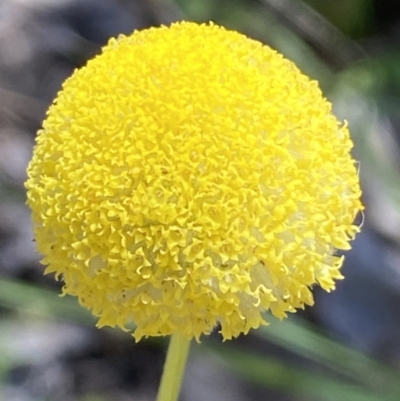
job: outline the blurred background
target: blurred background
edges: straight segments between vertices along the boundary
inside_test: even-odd
[[[181,397],[182,401],[247,401],[264,400],[287,401],[349,401],[400,400],[400,13],[400,3],[394,0],[0,0],[0,401],[149,401],[154,399],[162,369],[167,342],[162,339],[149,339],[136,344],[130,336],[117,330],[95,329],[93,318],[71,298],[58,298],[60,285],[50,277],[44,277],[34,245],[29,212],[25,204],[24,182],[36,132],[64,79],[98,52],[111,36],[178,20],[213,21],[246,34],[275,48],[292,60],[308,75],[318,80],[326,96],[333,102],[336,116],[348,121],[355,144],[354,155],[359,161],[366,210],[363,230],[354,243],[343,270],[346,278],[331,295],[315,289],[316,304],[282,322],[274,321],[269,327],[254,331],[250,335],[222,344],[217,333],[193,345]]]

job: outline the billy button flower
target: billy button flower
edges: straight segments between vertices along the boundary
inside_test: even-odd
[[[209,333],[219,324],[223,339],[229,339],[266,323],[264,312],[269,311],[278,318],[314,302],[310,288],[317,283],[329,292],[341,276],[342,257],[336,256],[336,250],[347,250],[358,229],[352,222],[362,208],[357,170],[350,154],[352,146],[347,127],[331,115],[331,106],[323,97],[317,84],[301,73],[295,65],[267,46],[216,25],[184,22],[167,27],[152,28],[110,40],[103,52],[74,73],[63,85],[38,135],[33,157],[28,169],[28,203],[31,208],[38,249],[45,257],[46,273],[53,273],[64,282],[63,293],[75,296],[99,318],[98,326],[118,326],[126,331],[133,327],[136,341],[145,336],[174,335],[170,354],[179,353],[180,344]],[[171,401],[176,395],[159,396]],[[163,386],[160,395],[168,392]]]

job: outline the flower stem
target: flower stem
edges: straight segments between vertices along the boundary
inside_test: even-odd
[[[190,344],[190,340],[178,333],[174,333],[171,337],[163,372],[160,386],[158,392],[157,401],[176,401],[178,398],[183,377]]]

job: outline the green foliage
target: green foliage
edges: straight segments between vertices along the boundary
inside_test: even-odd
[[[372,0],[338,0],[332,1],[310,0],[306,0],[306,2],[321,14],[329,21],[349,36],[353,38],[360,38],[371,32],[371,21],[373,9]]]
[[[261,341],[291,352],[301,357],[302,365],[297,362],[279,359],[270,355],[246,349],[234,341],[216,345],[210,341],[205,341],[201,348],[202,353],[205,346],[214,354],[219,355],[221,367],[232,370],[243,379],[262,387],[266,387],[294,395],[308,396],[311,400],[334,401],[339,400],[358,401],[395,401],[400,399],[400,376],[399,372],[362,354],[329,339],[312,326],[299,319],[291,318],[282,322],[274,320],[269,326],[253,331],[251,335]],[[93,317],[80,307],[74,299],[69,297],[59,297],[52,291],[34,286],[8,280],[0,280],[0,305],[12,310],[21,317],[39,319],[62,320],[91,326],[95,325]],[[7,340],[12,334],[13,318],[1,320],[0,337],[5,340],[0,345],[0,377],[20,362],[12,353],[7,352]],[[199,352],[201,347],[194,347],[194,352]],[[161,340],[158,345],[165,345]]]

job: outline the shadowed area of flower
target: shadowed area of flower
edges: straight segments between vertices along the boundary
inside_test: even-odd
[[[347,128],[331,114],[331,106],[323,97],[316,83],[305,76],[291,63],[273,50],[239,34],[211,24],[179,23],[169,27],[153,28],[111,40],[101,54],[67,80],[50,110],[41,131],[28,172],[28,203],[32,209],[38,248],[45,255],[46,273],[54,273],[65,281],[64,293],[74,295],[99,318],[98,326],[110,325],[128,329],[131,323],[136,324],[135,338],[179,333],[196,338],[208,333],[219,323],[223,337],[229,339],[264,324],[263,312],[269,310],[279,319],[313,301],[310,289],[315,283],[330,291],[341,276],[340,269],[343,258],[335,255],[336,250],[346,250],[358,229],[352,222],[362,208],[357,170],[350,153],[352,145]]]

